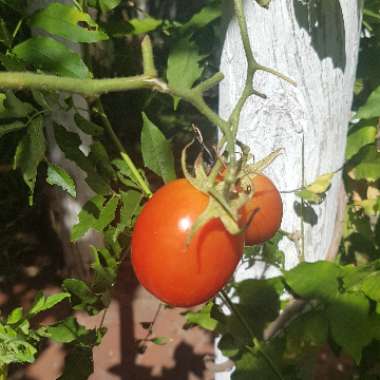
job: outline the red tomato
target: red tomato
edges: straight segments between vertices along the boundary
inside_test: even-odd
[[[229,280],[239,261],[243,252],[244,238],[243,234],[235,236],[230,234],[219,219],[212,219],[196,233],[187,247],[186,241],[192,225],[197,218],[205,209],[208,203],[208,196],[195,189],[186,179],[180,179],[171,182],[159,189],[146,204],[138,218],[132,236],[132,264],[138,279],[144,287],[162,301],[173,306],[189,307],[205,302],[216,294]]]
[[[270,179],[263,175],[258,175],[251,180],[255,190],[253,197],[244,206],[242,210],[242,216],[248,219],[254,213],[251,221],[245,232],[246,245],[251,245],[263,243],[273,237],[280,227],[283,213],[283,207],[280,193]]]

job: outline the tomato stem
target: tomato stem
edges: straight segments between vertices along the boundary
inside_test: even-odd
[[[277,366],[271,358],[265,351],[262,346],[261,342],[256,338],[252,330],[247,321],[236,306],[235,306],[230,298],[227,293],[223,289],[220,292],[222,298],[230,309],[233,314],[235,314],[241,324],[247,331],[256,349],[262,356],[274,373],[280,380],[284,380],[283,376]],[[256,356],[256,353],[252,347],[246,344],[246,349],[254,356]]]
[[[8,378],[8,366],[4,364],[5,365],[0,365],[0,380],[7,380]]]

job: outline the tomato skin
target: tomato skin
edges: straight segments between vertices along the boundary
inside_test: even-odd
[[[229,280],[239,261],[243,252],[244,240],[243,234],[234,236],[228,233],[221,221],[217,219],[211,220],[196,233],[187,247],[186,242],[191,226],[197,218],[205,209],[208,203],[208,196],[195,189],[186,179],[180,179],[171,182],[159,189],[146,204],[138,218],[132,236],[131,256],[133,268],[138,279],[145,288],[162,301],[173,306],[188,307],[203,303],[215,295]]]
[[[246,245],[260,244],[268,240],[273,237],[280,227],[283,214],[283,206],[281,196],[278,190],[269,178],[263,175],[258,175],[253,178],[252,182],[255,191],[253,197],[242,207],[242,214],[248,221],[253,212],[254,213],[253,217],[245,232]]]

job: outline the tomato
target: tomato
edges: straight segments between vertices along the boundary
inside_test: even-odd
[[[263,175],[258,175],[251,180],[255,190],[253,197],[243,206],[242,215],[248,220],[253,213],[252,219],[245,231],[245,235],[246,245],[251,245],[263,243],[273,237],[280,227],[283,214],[283,207],[280,193],[270,179]]]
[[[187,237],[194,222],[205,209],[208,203],[208,196],[196,189],[185,179],[179,179],[171,182],[160,188],[146,204],[138,218],[132,236],[131,256],[133,268],[138,279],[145,288],[162,301],[173,306],[190,307],[204,302],[211,298],[227,283],[234,271],[242,255],[244,243],[244,235],[231,235],[225,228],[221,221],[216,218],[211,220],[196,233],[188,246],[186,243]]]

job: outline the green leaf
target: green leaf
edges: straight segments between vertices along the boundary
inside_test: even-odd
[[[380,152],[377,151],[375,144],[371,144],[373,145],[368,145],[362,148],[358,154],[354,157],[353,161],[355,161],[352,166],[354,166],[352,171],[356,180],[365,179],[370,182],[374,182],[380,178]]]
[[[360,362],[363,348],[371,342],[372,338],[372,323],[369,317],[369,303],[367,298],[363,295],[356,293],[345,293],[336,296],[333,302],[327,307],[327,313],[330,325],[331,333],[336,343],[342,347],[345,353],[351,355],[357,364]]]
[[[22,42],[13,48],[12,52],[21,60],[31,65],[36,69],[63,76],[66,76],[78,78],[90,78],[91,75],[88,69],[78,54],[73,52],[60,42],[48,37],[34,37]]]
[[[90,267],[94,270],[95,276],[93,287],[94,291],[98,293],[103,293],[102,297],[102,301],[105,307],[107,307],[110,301],[109,296],[110,291],[115,282],[117,274],[119,263],[110,253],[108,249],[104,248],[102,249],[98,249],[94,247],[91,247],[93,252],[94,260]]]
[[[88,380],[89,376],[93,373],[94,367],[93,361],[92,350],[90,347],[76,346],[68,354],[65,359],[64,370],[61,376],[56,380]]]
[[[201,77],[203,70],[199,62],[204,57],[200,55],[195,43],[191,40],[189,36],[186,36],[176,42],[171,49],[168,57],[167,76],[168,82],[171,87],[175,89],[189,89],[193,86],[194,82]],[[174,104],[176,109],[179,102],[179,98],[175,98]]]
[[[206,5],[202,7],[200,11],[192,16],[190,20],[185,23],[181,28],[182,32],[190,29],[194,30],[195,29],[199,29],[203,28],[215,20],[221,17],[221,5],[219,1],[215,1],[210,4],[206,4]]]
[[[76,191],[75,184],[73,180],[69,174],[62,168],[56,165],[50,163],[48,164],[47,179],[47,183],[58,186],[69,193],[72,197],[76,198]]]
[[[71,232],[71,240],[76,241],[85,234],[88,230],[92,228],[98,231],[102,231],[113,221],[115,217],[115,213],[119,202],[119,198],[115,196],[111,197],[108,201],[105,202],[105,198],[99,195],[97,195],[87,202],[83,207],[78,215],[79,221],[73,228]]]
[[[12,132],[17,131],[26,127],[26,124],[20,121],[16,121],[8,124],[4,124],[0,125],[0,138],[5,135]]]
[[[71,316],[64,320],[54,324],[44,327],[40,328],[37,333],[42,336],[47,337],[58,343],[70,343],[87,334],[86,328],[80,325],[75,318]]]
[[[39,292],[36,296],[35,300],[28,313],[31,317],[41,312],[48,310],[52,308],[57,304],[61,302],[66,299],[70,298],[70,294],[66,292],[63,292],[59,293],[46,297],[44,296],[42,292]]]
[[[105,195],[110,193],[111,189],[106,179],[99,174],[88,156],[87,158],[80,149],[81,141],[80,137],[75,133],[67,131],[65,128],[55,123],[54,128],[54,132],[55,138],[59,147],[64,153],[67,159],[75,162],[81,169],[87,173],[86,181],[94,192]]]
[[[364,119],[368,119],[380,116],[380,86],[379,86],[372,92],[368,98],[367,102],[361,107],[359,109],[356,115],[355,114],[355,118]]]
[[[71,302],[73,306],[74,310],[85,310],[91,314],[94,314],[98,311],[97,304],[99,301],[98,297],[89,287],[86,283],[80,280],[76,279],[65,279],[63,282],[63,286],[64,290],[71,294]]]
[[[286,342],[287,358],[297,358],[297,356],[301,356],[308,348],[322,346],[326,341],[328,337],[328,324],[325,313],[318,311],[313,311],[301,315],[294,319],[294,320],[287,329],[286,334]]]
[[[26,117],[35,110],[31,104],[24,102],[20,100],[14,95],[13,91],[7,91],[6,94],[0,94],[0,119],[17,118],[22,118]]]
[[[214,306],[212,302],[208,302],[201,310],[195,312],[189,311],[191,312],[186,313],[186,320],[188,323],[195,324],[205,329],[210,331],[214,331],[216,328],[218,321],[212,318],[211,315],[211,311],[213,307]]]
[[[121,0],[100,0],[99,2],[100,8],[104,13],[112,10],[118,6],[121,2]]]
[[[77,112],[74,116],[74,118],[75,122],[79,129],[85,133],[92,136],[101,136],[103,133],[103,128],[100,126],[83,117],[83,116],[78,113]]]
[[[46,147],[45,137],[43,131],[43,118],[40,116],[31,121],[27,129],[27,132],[18,145],[16,150],[14,162],[14,167],[20,169],[24,180],[30,190],[29,205],[33,204],[33,196],[37,173],[37,169],[41,161],[44,159]]]
[[[7,320],[7,324],[11,324],[10,325],[20,322],[23,317],[23,309],[22,307],[18,307],[14,309],[13,309],[11,313],[8,316]]]
[[[162,24],[162,20],[156,19],[152,17],[149,16],[142,19],[139,18],[135,18],[128,21],[129,24],[132,28],[131,34],[138,35],[151,32],[152,31],[158,28]]]
[[[174,159],[170,144],[169,142],[162,133],[148,118],[144,113],[143,116],[143,127],[141,135],[141,146],[143,158],[145,166],[152,170],[156,174],[163,178],[164,182],[166,183],[176,178],[174,163]]]
[[[331,181],[335,173],[325,173],[327,174],[320,175],[313,183],[309,185],[304,189],[295,193],[297,196],[302,198],[310,203],[314,203],[318,204],[324,199],[324,195],[331,185]]]
[[[311,299],[329,300],[334,298],[338,292],[339,284],[338,280],[341,275],[341,268],[337,265],[333,263],[325,261],[321,261],[313,263],[301,263],[293,269],[285,273],[284,277],[287,284],[292,290],[296,294],[304,298]]]
[[[252,351],[244,350],[242,354],[234,360],[235,367],[235,371],[231,374],[231,380],[252,380],[256,379],[261,380],[278,380],[279,378],[272,368],[265,359],[263,355],[258,352],[251,346]],[[276,346],[279,344],[277,342],[273,342],[265,345],[262,349],[265,350],[266,355],[270,357],[273,362],[276,363],[276,359],[279,355],[278,351],[282,348]]]
[[[91,43],[108,39],[108,36],[104,32],[100,30],[96,22],[92,19],[90,15],[81,11],[76,7],[58,3],[51,3],[45,8],[35,14],[31,20],[31,26],[34,27],[40,28],[54,35],[58,35],[74,42]]]
[[[129,190],[129,191],[121,193],[121,197],[122,205],[120,212],[120,221],[117,226],[114,233],[113,237],[113,241],[116,241],[117,237],[128,227],[132,227],[135,218],[138,214],[140,210],[141,206],[140,205],[144,195],[140,192],[135,190]]]
[[[369,120],[365,120],[351,127],[348,133],[346,151],[346,159],[348,160],[352,158],[356,154],[360,151],[361,148],[369,144],[373,144],[375,142],[377,129],[376,127],[377,119],[371,119]]]
[[[150,340],[153,344],[160,345],[165,345],[173,341],[174,340],[168,337],[162,336],[163,337],[158,337],[150,339]]]
[[[373,272],[365,279],[363,283],[361,288],[362,290],[368,297],[377,302],[380,303],[380,272]]]

